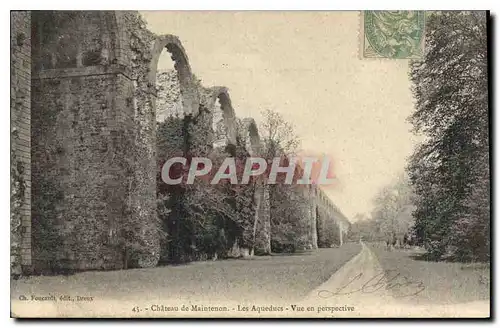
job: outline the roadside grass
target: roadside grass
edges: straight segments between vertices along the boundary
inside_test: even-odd
[[[435,303],[444,304],[470,302],[490,299],[490,267],[489,263],[473,263],[439,262],[426,261],[419,258],[420,251],[397,249],[389,251],[380,245],[370,245],[386,273],[393,276],[395,272],[399,273],[409,281],[414,282],[421,282],[426,287],[422,292],[416,295],[399,298],[404,302],[410,302],[414,304],[424,304]]]
[[[70,295],[91,296],[101,299],[179,299],[221,299],[240,302],[263,301],[288,301],[299,300],[330,277],[336,271],[360,251],[360,245],[356,243],[348,243],[339,248],[321,249],[300,254],[254,257],[250,260],[242,259],[196,262],[183,265],[167,266],[145,269],[137,269],[114,271],[89,271],[67,276],[34,276],[11,281],[11,298],[17,298],[21,295]]]

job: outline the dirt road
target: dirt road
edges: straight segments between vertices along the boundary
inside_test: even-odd
[[[362,251],[339,270],[327,281],[309,294],[304,301],[303,304],[317,308],[322,306],[326,308],[324,312],[330,311],[332,317],[489,317],[489,301],[485,300],[464,303],[444,304],[412,304],[411,298],[423,292],[428,288],[423,281],[413,280],[409,277],[402,274],[396,270],[384,270],[374,253],[366,244],[362,243]],[[422,266],[427,265],[423,261]]]
[[[414,298],[434,287],[394,266],[394,270],[383,268],[375,252],[363,243],[345,245],[337,249],[324,249],[305,254],[259,258],[251,260],[233,260],[196,263],[182,266],[107,272],[86,272],[72,276],[38,277],[14,283],[12,293],[12,313],[19,316],[40,317],[243,317],[323,317],[489,317],[489,300],[457,303],[417,303]],[[54,295],[56,300],[31,300],[32,295],[39,296]],[[413,270],[427,270],[430,264],[422,261]],[[93,297],[86,300],[77,297]],[[398,256],[394,253],[386,256]]]

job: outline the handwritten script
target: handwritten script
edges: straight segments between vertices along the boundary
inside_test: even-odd
[[[395,270],[387,270],[387,271],[379,273],[373,276],[368,276],[360,273],[351,278],[348,283],[334,291],[324,290],[320,290],[317,295],[322,298],[328,298],[339,295],[347,295],[355,293],[361,293],[368,294],[373,293],[384,288],[392,291],[394,297],[405,297],[417,295],[422,292],[425,288],[424,284],[420,281],[412,281],[408,278]]]

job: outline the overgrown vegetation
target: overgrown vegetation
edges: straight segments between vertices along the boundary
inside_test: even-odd
[[[238,179],[242,175],[245,161],[250,155],[248,151],[249,137],[241,121],[237,120],[237,145],[228,144],[223,148],[213,146],[212,115],[202,104],[197,117],[187,116],[171,115],[158,125],[157,131],[158,157],[157,179],[158,213],[161,219],[163,228],[167,233],[167,240],[162,246],[161,261],[179,263],[188,261],[252,255],[263,251],[255,247],[265,242],[257,239],[257,227],[266,226],[258,221],[257,212],[262,200],[256,192],[262,182],[257,178],[253,178],[248,185],[232,184],[226,179],[217,184],[210,184],[211,179],[195,179],[193,184],[166,185],[161,179],[160,171],[166,159],[178,156],[187,157],[187,165],[173,165],[169,173],[172,178],[182,177],[185,181],[193,157],[207,156],[213,163],[212,172],[207,175],[213,177],[216,171],[227,157],[235,158]],[[307,208],[310,204],[305,201],[303,187],[277,184],[271,194],[273,219],[270,223],[273,239],[272,243],[274,252],[290,252],[307,247],[310,238]],[[263,150],[267,157],[280,154],[284,159],[294,147],[297,143],[292,129],[278,113],[268,111],[264,125],[272,127],[264,135]],[[296,211],[289,210],[296,207]]]
[[[490,257],[490,198],[488,96],[487,35],[485,12],[446,12],[435,13],[429,16],[426,24],[426,48],[424,60],[412,62],[410,75],[417,107],[410,119],[416,131],[426,136],[426,141],[415,151],[408,165],[409,176],[416,193],[414,215],[416,219],[414,230],[415,237],[427,250],[432,259],[448,259],[462,261],[488,261]]]
[[[164,229],[168,232],[168,241],[164,247],[162,260],[168,262],[182,262],[202,259],[224,257],[229,256],[233,248],[252,248],[251,227],[255,213],[253,184],[245,185],[233,185],[223,180],[218,184],[212,185],[209,180],[195,179],[193,184],[166,185],[158,174],[158,198],[163,200],[166,196],[168,201],[159,201],[159,207]],[[171,177],[186,177],[193,157],[209,157],[213,164],[213,170],[217,169],[226,157],[234,157],[238,163],[243,163],[248,154],[244,148],[239,145],[227,145],[225,149],[213,148],[210,113],[201,105],[200,114],[196,117],[186,116],[182,118],[178,116],[170,116],[158,125],[158,173],[166,159],[177,156],[187,157],[188,163],[184,166],[173,166]]]

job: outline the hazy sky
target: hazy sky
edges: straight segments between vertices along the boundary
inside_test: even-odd
[[[339,183],[324,190],[350,220],[356,213],[371,212],[373,198],[378,189],[389,183],[403,170],[407,156],[411,154],[416,138],[409,132],[411,127],[405,120],[414,109],[408,76],[408,61],[364,59],[360,58],[360,12],[142,12],[150,30],[158,34],[173,34],[178,36],[187,52],[192,70],[202,81],[205,87],[221,85],[229,88],[232,103],[238,117],[253,117],[258,123],[261,119],[261,111],[268,108],[279,112],[294,125],[302,141],[302,149],[309,153],[324,153],[334,159],[333,168]],[[159,62],[159,69],[173,67],[170,58],[164,55]]]

